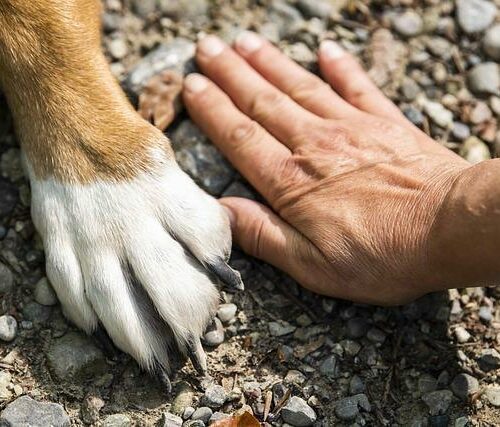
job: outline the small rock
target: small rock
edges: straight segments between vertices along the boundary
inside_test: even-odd
[[[403,113],[408,120],[416,126],[420,126],[422,125],[424,121],[424,117],[422,113],[418,110],[415,108],[410,106],[403,109]]]
[[[368,330],[369,325],[365,318],[358,317],[356,318],[348,319],[346,327],[347,337],[355,339],[360,338],[365,336]]]
[[[279,33],[282,38],[296,33],[304,24],[303,17],[297,9],[281,0],[276,0],[271,2],[268,11],[268,20],[276,24],[278,28]]]
[[[32,301],[25,305],[22,311],[25,320],[29,321],[36,325],[44,324],[49,318],[52,311],[50,307],[44,306],[34,301]]]
[[[6,406],[0,416],[0,426],[5,427],[30,426],[31,427],[44,427],[48,426],[55,427],[70,427],[70,419],[62,406],[55,403],[44,403],[38,402],[27,396],[22,396]]]
[[[311,426],[315,422],[317,417],[315,411],[301,398],[296,396],[292,396],[287,403],[282,409],[282,417],[284,421],[292,426],[299,427],[304,427]]]
[[[455,420],[455,422],[454,427],[466,427],[469,425],[469,421],[468,417],[460,417]]]
[[[485,0],[457,0],[456,2],[457,18],[459,26],[465,33],[470,34],[481,32],[488,28],[495,18],[497,11],[495,4],[493,2]]]
[[[462,373],[456,376],[453,380],[450,387],[455,395],[463,400],[467,400],[469,395],[476,393],[479,389],[479,383],[477,379],[468,374]]]
[[[499,65],[493,62],[486,62],[477,65],[470,70],[468,74],[468,83],[470,90],[479,95],[484,94],[498,94],[500,85],[500,70]]]
[[[163,427],[180,427],[183,425],[183,421],[181,417],[173,414],[169,412],[162,413],[162,417],[160,422],[160,426]]]
[[[0,371],[0,402],[6,401],[10,399],[12,397],[12,393],[11,391],[12,385],[11,383],[12,377],[10,373],[2,371]]]
[[[0,316],[0,340],[7,342],[14,340],[17,334],[17,322],[15,318],[9,315]]]
[[[103,400],[98,396],[90,394],[91,395],[86,396],[82,403],[81,408],[81,414],[83,421],[87,424],[95,424],[99,419],[99,411],[103,408],[105,404]]]
[[[93,378],[107,372],[107,367],[103,353],[86,337],[78,333],[72,332],[54,341],[47,353],[47,359],[49,367],[54,375],[60,380],[83,379]]]
[[[205,423],[203,421],[199,420],[189,420],[183,424],[183,427],[205,427]],[[173,425],[172,427],[174,427]]]
[[[189,406],[185,408],[183,413],[182,416],[183,419],[186,420],[190,418],[192,418],[191,417],[195,411],[195,410],[193,407]]]
[[[454,333],[459,343],[464,343],[468,342],[471,338],[471,336],[469,332],[464,328],[461,326],[460,326],[455,329]]]
[[[217,409],[221,407],[225,403],[226,399],[226,393],[223,387],[219,385],[210,385],[206,390],[204,394],[201,399],[201,403],[213,409]]]
[[[196,25],[200,25],[204,23],[209,15],[209,10],[210,6],[208,0],[177,0],[173,1],[167,0],[160,0],[159,5],[161,12],[167,16],[177,20],[188,21]]]
[[[0,261],[0,295],[3,294],[10,292],[13,289],[14,285],[14,278],[12,273],[9,268],[2,263]],[[0,187],[0,192],[3,198],[3,193],[1,193],[1,188]]]
[[[139,16],[144,19],[146,18],[156,10],[157,4],[157,0],[131,0],[131,8],[133,12]]]
[[[227,304],[221,304],[218,309],[217,314],[218,318],[224,323],[228,323],[232,320],[233,320],[235,316],[237,311],[237,307],[235,304],[229,303]]]
[[[492,113],[488,106],[485,102],[477,102],[470,114],[469,119],[472,124],[480,124],[492,118]]]
[[[371,412],[371,406],[366,395],[364,394],[359,394],[354,396],[343,398],[336,402],[335,407],[335,415],[342,420],[346,420],[346,421],[355,419],[360,413],[360,408],[367,412]]]
[[[492,319],[492,311],[491,307],[485,306],[481,306],[479,310],[479,316],[482,321],[486,323],[490,323]]]
[[[354,395],[363,393],[364,392],[366,387],[364,383],[360,377],[356,375],[354,375],[351,379],[349,385],[349,390],[350,394]]]
[[[223,343],[225,335],[224,334],[224,330],[221,322],[218,318],[214,318],[213,322],[208,326],[202,339],[204,344],[210,347],[216,347]]]
[[[196,409],[194,413],[192,414],[191,419],[196,420],[201,420],[205,423],[209,423],[208,422],[214,412],[208,407],[201,407],[197,409]]]
[[[358,342],[350,340],[342,340],[340,343],[346,356],[352,357],[356,356],[359,352],[361,348],[361,346]]]
[[[284,383],[287,384],[293,384],[302,385],[307,379],[305,375],[301,372],[297,370],[289,370],[286,375],[284,379]]]
[[[451,127],[453,123],[453,113],[445,108],[444,106],[439,103],[431,101],[426,101],[424,104],[424,111],[434,123],[441,127],[446,128]]]
[[[324,375],[330,378],[337,378],[340,374],[336,356],[334,355],[330,355],[323,360],[320,365],[320,372]]]
[[[482,370],[488,372],[500,368],[500,353],[495,350],[496,349],[490,348],[492,349],[485,349],[481,351],[481,354],[478,360],[479,365]]]
[[[334,11],[334,2],[326,0],[298,0],[296,5],[300,12],[307,18],[311,18],[316,17],[320,18],[325,19],[330,17]]]
[[[445,414],[450,406],[453,397],[453,393],[448,390],[439,390],[428,393],[422,396],[422,399],[428,407],[430,415],[436,415]]]
[[[170,408],[171,412],[179,416],[183,414],[185,409],[193,405],[194,392],[190,385],[186,382],[182,382],[178,384],[176,393],[177,393],[174,399]]]
[[[428,421],[429,423],[429,427],[448,427],[449,425],[449,416],[444,414],[445,415],[437,415],[429,417]]]
[[[278,337],[282,336],[287,335],[294,332],[296,329],[296,327],[288,323],[283,321],[281,322],[276,322],[272,321],[274,322],[269,322],[268,326],[270,334],[273,336]]]
[[[385,341],[386,337],[386,333],[381,330],[377,328],[371,328],[367,333],[367,338],[371,341],[375,343],[382,343]]]
[[[418,382],[418,388],[419,392],[423,394],[435,391],[437,387],[437,381],[432,375],[426,374],[424,374],[419,377]]]
[[[103,421],[102,426],[103,427],[131,427],[132,423],[130,419],[127,415],[121,414],[115,414],[107,416]]]
[[[489,150],[488,146],[475,136],[472,136],[465,141],[460,149],[459,154],[468,161],[473,164],[476,164],[483,161],[491,158],[491,154]],[[467,336],[463,335],[463,339]]]
[[[466,124],[459,122],[454,122],[451,131],[452,135],[456,140],[461,142],[467,139],[470,135],[471,134],[470,129]]]
[[[483,48],[486,53],[493,59],[500,62],[500,24],[496,24],[487,31],[483,39]]]
[[[486,398],[491,405],[498,407],[500,407],[500,387],[498,386],[491,386],[487,388],[486,389],[485,394]]]
[[[231,417],[229,414],[227,414],[220,412],[214,412],[211,417],[208,423],[210,425],[218,421],[226,420],[227,419]]]
[[[46,278],[42,278],[36,283],[34,293],[35,301],[40,304],[46,306],[51,306],[57,304],[57,298],[55,293],[53,289]]]
[[[409,78],[405,78],[402,83],[400,89],[401,93],[403,96],[405,101],[410,102],[416,99],[417,95],[421,92],[420,87],[414,80]]]
[[[401,14],[395,15],[392,22],[394,29],[401,35],[405,37],[412,37],[417,35],[421,33],[423,29],[423,22],[422,18],[419,14],[412,10],[409,10]]]
[[[113,59],[118,60],[122,59],[127,55],[128,51],[128,47],[126,41],[122,38],[116,38],[111,40],[108,44],[108,50],[110,54]]]

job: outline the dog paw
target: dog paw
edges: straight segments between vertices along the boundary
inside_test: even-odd
[[[205,193],[166,155],[154,153],[155,167],[129,180],[116,181],[100,179],[88,184],[63,183],[54,179],[32,179],[32,215],[34,223],[44,241],[47,274],[58,296],[66,316],[90,335],[102,325],[116,346],[136,359],[141,366],[166,378],[188,355],[199,373],[205,373],[207,361],[199,339],[215,314],[218,304],[217,278],[234,289],[244,288],[240,275],[227,264],[231,248],[229,221],[223,208],[211,197]]]

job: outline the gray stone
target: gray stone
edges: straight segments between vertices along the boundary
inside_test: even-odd
[[[210,419],[208,424],[210,425],[215,422],[224,420],[230,418],[230,416],[231,415],[220,412],[214,412],[210,418]]]
[[[342,340],[340,343],[344,352],[346,356],[354,357],[358,354],[361,348],[361,346],[358,342],[350,340]]]
[[[182,418],[185,420],[189,419],[193,414],[195,412],[195,408],[189,406],[185,408],[183,414],[182,413]]]
[[[437,387],[437,380],[432,375],[428,374],[424,374],[419,377],[418,382],[418,389],[421,394],[423,394],[435,391]]]
[[[282,321],[282,322],[273,321],[268,324],[269,331],[272,336],[278,337],[287,335],[294,332],[296,329],[296,327],[286,322]]]
[[[297,9],[281,0],[271,1],[268,11],[268,17],[269,21],[274,23],[277,25],[280,36],[285,37],[289,36],[299,31],[304,24],[303,17]]]
[[[464,327],[460,326],[455,329],[454,333],[459,343],[464,343],[468,342],[471,338],[471,336],[470,334]]]
[[[448,390],[438,390],[426,394],[422,396],[422,399],[429,409],[430,415],[436,415],[445,414],[448,410],[450,406],[453,397],[453,393]]]
[[[457,0],[456,2],[458,23],[460,27],[465,33],[470,34],[481,32],[488,28],[495,18],[497,11],[495,4],[493,2],[485,0]]]
[[[393,26],[396,31],[401,35],[405,37],[412,37],[417,35],[421,33],[423,29],[423,21],[421,16],[416,12],[412,10],[409,10],[403,13],[395,15],[392,21]]]
[[[493,59],[500,62],[500,24],[496,24],[487,31],[484,37],[482,42],[484,51]]]
[[[157,0],[131,0],[131,8],[133,12],[142,18],[146,18],[157,10]]]
[[[446,128],[451,127],[453,123],[453,113],[445,108],[444,106],[439,103],[431,101],[426,101],[424,104],[424,111],[434,123],[441,127]]]
[[[468,161],[473,164],[476,164],[491,158],[491,154],[487,145],[475,136],[471,136],[461,146],[459,154]],[[466,338],[465,334],[459,338],[457,335],[457,340]]]
[[[467,400],[470,395],[476,393],[479,389],[479,383],[477,379],[468,374],[462,373],[456,376],[453,380],[450,387],[454,394],[458,397],[463,400]]]
[[[355,339],[365,336],[368,331],[369,325],[365,318],[357,317],[348,320],[346,327],[347,337]]]
[[[359,394],[364,392],[366,388],[364,383],[360,377],[356,375],[354,375],[351,379],[349,385],[349,390],[350,394],[354,395]]]
[[[11,271],[7,266],[0,262],[0,295],[3,294],[10,292],[13,289],[14,285],[14,277]],[[0,194],[3,196],[0,189]]]
[[[226,393],[223,387],[215,384],[208,387],[205,392],[201,399],[201,404],[205,405],[213,409],[217,409],[221,407],[225,403],[226,399]]]
[[[6,217],[11,214],[15,207],[18,201],[19,197],[18,191],[17,187],[10,182],[0,177],[0,217]]]
[[[305,375],[301,372],[297,370],[289,370],[286,375],[284,379],[284,383],[287,384],[294,384],[301,385],[306,382],[307,379]]]
[[[206,21],[209,14],[209,2],[206,0],[158,0],[160,11],[165,15],[174,19],[188,21],[196,25],[200,25]]]
[[[6,406],[0,417],[0,426],[5,427],[18,427],[22,426],[37,427],[70,427],[70,420],[64,409],[61,405],[54,403],[44,403],[38,402],[27,396],[22,396]]]
[[[214,347],[218,346],[224,342],[224,330],[221,322],[218,318],[214,318],[213,322],[208,326],[203,337],[203,341],[207,346]]]
[[[489,403],[494,406],[496,407],[500,407],[500,387],[498,386],[491,386],[486,388],[485,392],[485,396]]]
[[[86,337],[78,333],[71,332],[54,341],[47,353],[48,364],[51,371],[59,380],[86,379],[95,377],[103,374],[107,372],[107,367],[103,353]]]
[[[194,413],[192,414],[191,419],[194,420],[201,420],[205,423],[209,423],[208,422],[214,412],[208,407],[201,407],[197,409],[196,409]]]
[[[286,405],[282,409],[282,417],[284,421],[292,426],[299,427],[304,427],[311,426],[316,420],[317,416],[314,410],[301,398],[296,396],[292,396],[288,401]]]
[[[406,101],[410,102],[416,99],[417,96],[420,92],[420,88],[418,84],[412,79],[408,78],[405,78],[402,83],[400,89],[401,93]]]
[[[440,415],[430,416],[428,419],[428,423],[429,427],[448,427],[449,425],[449,416],[444,414],[445,415]]]
[[[162,417],[160,422],[160,426],[163,427],[181,427],[183,423],[183,421],[181,417],[173,414],[169,412],[162,413]]]
[[[477,65],[470,70],[468,74],[468,83],[470,90],[477,94],[498,94],[500,85],[500,75],[499,77],[500,70],[499,65],[493,62],[486,62]]]
[[[102,426],[103,427],[131,427],[132,423],[130,419],[127,415],[121,414],[115,414],[107,416],[103,421]]]
[[[469,126],[463,123],[459,122],[454,122],[451,131],[452,135],[454,139],[461,142],[467,139],[470,135],[471,134]]]
[[[8,315],[0,316],[0,340],[7,342],[14,340],[17,334],[17,323],[16,319],[12,316]]]
[[[224,323],[228,323],[232,321],[233,320],[235,316],[237,311],[237,307],[236,305],[231,303],[226,303],[228,304],[221,304],[218,309],[217,314],[218,318]]]
[[[186,382],[182,382],[178,384],[176,391],[176,395],[174,399],[170,408],[171,412],[179,416],[183,414],[185,409],[193,405],[194,392],[190,385]]]
[[[403,109],[403,113],[408,120],[412,123],[417,126],[421,126],[422,125],[424,121],[424,117],[422,113],[418,110],[415,108],[411,106],[410,106]]]
[[[199,420],[189,420],[183,424],[183,427],[205,427],[205,423],[203,421]]]
[[[371,406],[366,395],[364,394],[359,394],[354,396],[343,398],[336,402],[335,407],[335,415],[342,420],[346,420],[346,421],[355,419],[359,414],[361,409],[367,412],[371,412]]]
[[[307,18],[311,18],[316,17],[320,18],[325,19],[331,16],[334,11],[334,6],[333,2],[326,0],[298,0],[296,5],[300,12]]]
[[[194,43],[189,40],[182,38],[176,38],[170,42],[161,45],[149,53],[136,64],[125,79],[123,84],[125,89],[132,95],[137,97],[150,78],[164,70],[173,70],[183,74],[187,74],[195,69],[193,60],[196,48]]]
[[[491,307],[485,306],[481,306],[479,310],[479,316],[482,321],[486,323],[490,323],[492,319],[492,311]]]
[[[171,142],[178,162],[182,169],[186,172],[205,190],[209,193],[216,196],[220,195],[233,179],[235,172],[230,164],[225,159],[215,146],[211,144],[198,127],[191,120],[185,120],[171,133]]]
[[[380,344],[384,342],[386,338],[386,333],[381,330],[377,328],[373,328],[369,329],[366,335],[369,340],[375,343],[380,343]]]
[[[500,368],[500,353],[495,350],[496,349],[490,348],[492,349],[485,349],[481,351],[481,354],[478,360],[478,363],[481,369],[486,372]]]
[[[41,278],[35,286],[34,295],[36,302],[42,305],[48,306],[52,306],[58,303],[57,297],[52,287],[46,278]]]
[[[25,305],[22,311],[25,320],[31,321],[36,325],[45,323],[49,319],[51,312],[51,308],[40,304],[36,302],[32,301]]]
[[[454,427],[466,427],[469,425],[469,421],[468,417],[460,417],[455,420],[455,422]]]
[[[336,378],[340,375],[339,368],[336,356],[335,355],[331,355],[327,357],[326,357],[321,363],[319,368],[321,373],[326,376],[330,378]]]

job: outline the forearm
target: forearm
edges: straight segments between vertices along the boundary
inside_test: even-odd
[[[491,285],[500,282],[500,158],[479,164],[466,169],[455,183],[438,215],[430,236],[431,247],[429,253],[430,268],[435,270],[431,273],[435,282],[435,287],[461,287],[477,285]]]

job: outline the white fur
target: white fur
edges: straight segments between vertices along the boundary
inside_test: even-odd
[[[52,179],[38,180],[31,176],[33,221],[44,241],[47,264],[47,274],[69,319],[90,334],[100,321],[116,345],[151,370],[157,362],[167,369],[169,365],[164,334],[149,320],[158,314],[169,325],[182,351],[192,336],[199,337],[215,312],[218,300],[218,292],[201,265],[219,258],[226,258],[230,250],[231,242],[228,219],[220,205],[195,185],[191,179],[172,162],[159,158],[157,172],[142,175],[130,181],[117,183],[97,182],[87,185],[63,184]],[[147,313],[140,306],[123,269],[123,264],[128,262],[158,313]],[[196,262],[186,248],[199,260]]]

